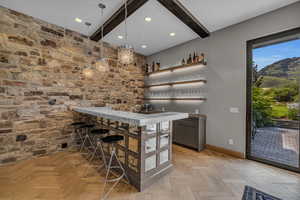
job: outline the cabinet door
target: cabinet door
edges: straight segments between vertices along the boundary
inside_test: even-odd
[[[173,142],[184,145],[189,147],[196,148],[197,148],[198,144],[198,130],[195,128],[190,126],[186,126],[181,123],[177,124],[177,126],[175,122],[175,124],[173,132]]]

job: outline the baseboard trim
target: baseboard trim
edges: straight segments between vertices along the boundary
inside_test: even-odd
[[[215,146],[207,144],[206,143],[206,148],[210,150],[225,154],[238,158],[243,159],[245,159],[245,154],[243,153],[231,150],[220,147]]]

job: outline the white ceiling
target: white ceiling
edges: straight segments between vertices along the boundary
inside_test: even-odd
[[[0,0],[0,5],[32,16],[43,20],[81,33],[85,35],[90,35],[108,19],[122,4],[123,0],[28,0],[24,1],[16,0]],[[196,34],[159,3],[155,0],[150,0],[146,4],[129,17],[128,21],[129,43],[133,45],[135,51],[145,55],[149,55],[196,38],[199,36]],[[268,12],[290,4],[300,0],[212,0],[180,0],[183,5],[211,32],[218,30]],[[104,40],[115,45],[120,45],[124,44],[124,40],[118,39],[117,35],[124,35],[124,23],[122,23],[104,38]],[[104,17],[102,19],[100,10],[97,5],[101,2],[106,4],[107,8],[104,13]],[[153,21],[147,23],[143,20],[147,16],[151,17]],[[84,24],[85,20],[93,24],[89,29]],[[84,23],[78,23],[73,20],[77,17],[81,18]],[[173,37],[168,36],[170,32],[175,32],[177,36]],[[140,48],[143,44],[147,45],[146,49]]]
[[[136,51],[145,55],[150,55],[154,53],[162,50],[185,42],[198,37],[191,29],[184,24],[170,12],[158,2],[155,0],[150,0],[128,18],[128,42],[133,46]],[[117,45],[124,43],[124,40],[119,40],[117,35],[124,35],[124,23],[122,23],[111,32],[105,37],[105,41]],[[147,22],[143,19],[148,16],[152,18],[152,22]],[[177,34],[173,37],[170,37],[169,34],[173,32]],[[143,44],[147,45],[146,49],[140,48]]]
[[[179,0],[208,30],[209,30],[211,32],[212,32],[229,26],[263,14],[290,4],[300,0]]]
[[[90,35],[100,26],[116,11],[121,7],[123,0],[0,0],[0,5],[43,20],[47,22],[61,26],[76,31],[85,35]],[[101,16],[101,11],[98,5],[101,2],[105,3],[106,7],[103,19]],[[83,20],[83,23],[77,23],[74,19],[77,17]],[[93,24],[88,28],[84,23],[87,21]]]

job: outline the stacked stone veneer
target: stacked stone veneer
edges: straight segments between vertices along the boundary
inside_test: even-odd
[[[64,143],[70,144],[70,129],[67,125],[73,121],[74,115],[69,109],[71,105],[94,106],[108,105],[118,109],[132,111],[139,108],[142,103],[144,91],[144,75],[143,68],[145,57],[135,54],[135,63],[125,67],[117,62],[117,49],[105,43],[104,55],[109,58],[109,68],[104,72],[93,70],[93,76],[89,78],[84,75],[82,70],[86,66],[92,66],[100,54],[100,43],[94,42],[79,34],[45,22],[5,8],[0,7],[0,135],[0,165],[54,152],[61,151]],[[52,100],[57,100],[53,106],[48,103]]]

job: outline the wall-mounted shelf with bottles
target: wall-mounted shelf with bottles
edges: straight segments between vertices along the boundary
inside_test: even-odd
[[[165,86],[180,85],[185,84],[198,83],[202,83],[200,82],[204,83],[208,83],[207,82],[206,80],[192,80],[190,81],[171,82],[167,83],[155,84],[145,86],[145,88],[155,87],[160,86]]]
[[[160,66],[159,62],[155,64],[155,62],[150,66],[150,70],[146,73],[145,80],[145,91],[144,100],[149,102],[150,101],[154,108],[159,110],[162,106],[168,110],[176,110],[178,105],[180,106],[185,105],[192,109],[193,106],[198,106],[203,103],[207,101],[207,93],[208,87],[206,83],[208,82],[206,77],[207,67],[207,62],[204,58],[204,54],[198,57],[196,53],[194,58],[189,58],[187,62],[190,64],[185,64],[184,58],[182,61],[182,65],[179,65],[155,71],[151,71],[151,69],[157,69],[156,66]],[[167,86],[165,87],[159,87],[161,86]]]
[[[158,71],[151,72],[146,74],[148,76],[154,74],[156,74],[164,72],[171,72],[175,70],[187,68],[197,66],[201,66],[199,67],[207,66],[201,62],[202,63],[195,63],[182,65],[169,68],[165,69],[162,69]]]

